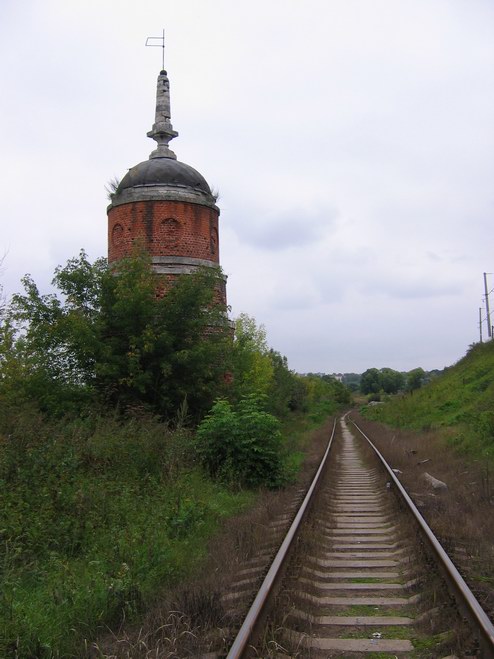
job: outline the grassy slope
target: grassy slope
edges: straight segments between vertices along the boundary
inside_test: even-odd
[[[395,426],[417,430],[441,429],[448,441],[462,450],[486,457],[494,457],[494,341],[486,344],[477,344],[456,364],[448,369],[438,378],[414,393],[393,399],[385,405],[366,410],[366,416]]]

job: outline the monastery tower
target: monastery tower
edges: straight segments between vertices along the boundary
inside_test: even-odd
[[[131,255],[134,243],[141,244],[150,255],[154,272],[160,276],[166,290],[178,276],[190,273],[202,266],[209,267],[219,266],[219,239],[218,230],[219,208],[208,184],[201,174],[188,165],[177,160],[175,153],[169,147],[169,142],[178,135],[171,122],[169,82],[166,71],[162,70],[158,77],[155,122],[147,135],[156,141],[158,147],[150,154],[149,159],[131,168],[119,184],[108,208],[108,259],[110,263]],[[223,282],[218,301],[226,306],[226,288]]]

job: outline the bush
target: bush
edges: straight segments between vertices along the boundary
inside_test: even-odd
[[[286,479],[285,474],[280,423],[273,415],[263,411],[259,397],[251,395],[242,399],[235,411],[227,400],[218,400],[209,413],[199,426],[197,432],[198,452],[203,463],[211,475],[241,486],[254,487],[263,486],[274,488],[281,486]]]

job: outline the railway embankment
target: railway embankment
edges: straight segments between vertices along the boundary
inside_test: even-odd
[[[437,378],[414,393],[396,397],[381,405],[367,408],[353,415],[363,429],[375,437],[378,448],[396,471],[398,476],[483,606],[492,619],[494,615],[494,342],[474,345],[463,358]]]
[[[365,418],[355,412],[352,416],[365,431],[375,438],[375,444],[395,471],[398,477],[469,585],[484,609],[494,619],[494,503],[488,463],[471,455],[466,455],[453,450],[441,436],[433,431],[421,432],[398,429]],[[427,476],[431,476],[444,485],[436,486]]]

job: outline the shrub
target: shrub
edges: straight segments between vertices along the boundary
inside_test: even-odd
[[[276,417],[264,411],[259,397],[252,395],[242,398],[235,411],[228,401],[222,400],[217,401],[210,412],[198,427],[197,436],[199,454],[204,465],[212,476],[243,486],[251,487],[266,486],[272,488],[279,487],[285,480],[285,475],[280,424]]]

